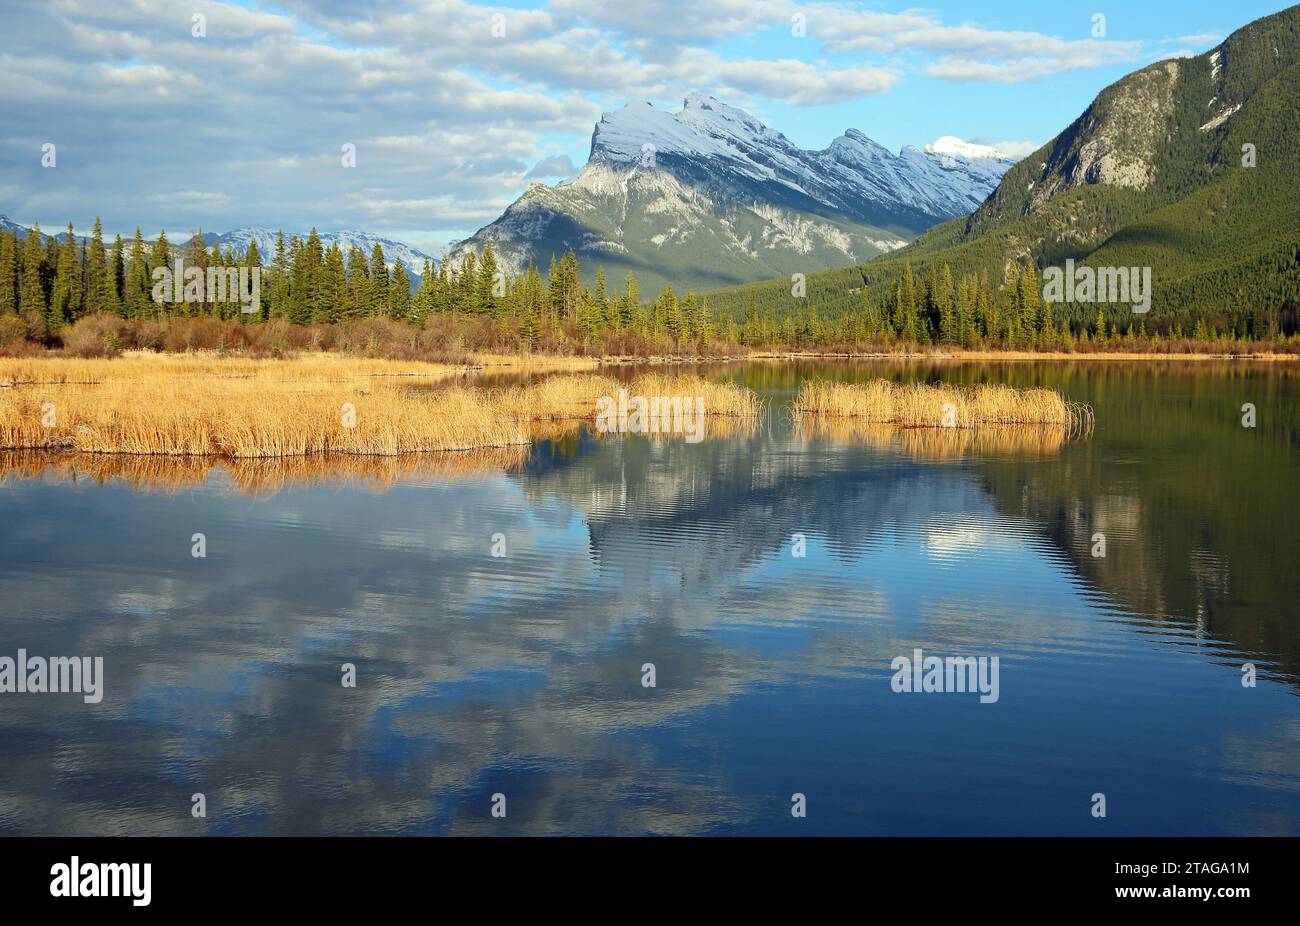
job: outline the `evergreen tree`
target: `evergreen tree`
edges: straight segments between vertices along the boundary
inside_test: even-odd
[[[95,221],[87,253],[86,284],[86,309],[90,313],[114,310],[109,296],[110,282],[108,262],[103,240],[101,222],[98,216]]]
[[[954,287],[952,275],[949,265],[945,262],[937,280],[936,304],[940,340],[946,343],[960,342],[963,337],[965,324],[973,313],[959,321],[959,302],[954,302]]]
[[[1002,325],[996,302],[993,297],[987,270],[983,269],[976,284],[977,300],[976,298],[977,312],[984,337],[991,339],[996,339],[1002,337]]]
[[[125,259],[125,245],[121,235],[117,233],[110,255],[108,273],[109,278],[106,309],[124,317],[126,313],[123,297],[126,276]]]
[[[403,263],[399,260],[395,265],[392,272],[390,298],[390,316],[395,319],[408,319],[411,314],[411,281]]]
[[[21,276],[19,287],[19,311],[26,316],[45,316],[47,312],[47,304],[45,292],[46,254],[41,242],[41,235],[38,224],[28,230],[22,249]]]
[[[431,297],[431,311],[437,314],[442,314],[451,311],[452,287],[448,262],[445,258],[437,267],[437,277],[432,288]]]
[[[575,253],[572,249],[565,256],[561,263],[561,273],[563,280],[564,319],[571,321],[576,321],[581,293],[580,275],[578,263]]]
[[[335,322],[339,320],[348,301],[348,287],[342,249],[336,241],[325,253],[321,277],[321,292],[316,304],[317,321],[326,322]]]
[[[596,274],[596,287],[594,296],[596,313],[603,319],[608,320],[609,316],[609,302],[605,270],[603,266],[598,266]]]
[[[48,300],[51,292],[61,253],[61,247],[57,236],[49,236],[45,241],[45,256],[43,262],[43,286]]]
[[[175,301],[170,296],[159,303],[153,299],[153,291],[158,281],[153,278],[153,273],[160,268],[165,268],[172,273],[174,269],[171,253],[171,246],[163,229],[157,240],[152,246],[149,258],[149,267],[150,273],[146,280],[149,291],[150,299],[154,304],[154,310],[159,313],[164,313],[176,306]],[[172,284],[177,288],[183,288],[183,279]],[[173,287],[167,287],[169,292],[174,292]]]
[[[212,294],[208,292],[207,281],[207,269],[209,265],[209,256],[204,243],[204,235],[200,226],[190,240],[183,274],[195,277],[195,281],[202,277],[202,286],[193,288],[187,297],[185,281],[181,281],[182,302],[175,304],[173,308],[179,315],[201,315],[210,310]],[[197,274],[191,274],[190,270],[196,270]]]
[[[291,267],[289,254],[282,229],[277,234],[275,252],[272,263],[272,274],[268,293],[269,299],[268,315],[272,317],[287,318],[291,313]]]
[[[381,246],[377,241],[372,250],[370,261],[370,297],[369,315],[376,315],[387,314],[389,310],[390,291],[390,278],[386,260]]]
[[[310,323],[322,323],[330,320],[333,308],[330,304],[330,295],[327,291],[325,257],[322,241],[317,231],[313,225],[302,248],[304,270],[302,299],[297,305],[298,309]]]
[[[621,328],[639,327],[640,317],[639,287],[632,271],[628,271],[625,279],[624,296],[621,302],[620,310]]]
[[[433,312],[434,298],[433,293],[437,278],[432,262],[426,258],[423,262],[420,282],[411,305],[410,320],[414,323],[422,326]]]
[[[896,327],[904,340],[913,343],[919,343],[924,340],[922,331],[917,302],[915,283],[910,264],[906,261],[902,277],[898,286],[896,305]]]
[[[347,293],[341,315],[345,318],[360,318],[368,314],[371,300],[370,292],[369,269],[365,252],[354,244],[350,248],[347,261]]]
[[[1036,343],[1042,330],[1042,301],[1034,265],[1031,260],[1026,260],[1025,267],[1021,270],[1018,280],[1019,294],[1018,298],[1023,335],[1027,343]]]
[[[68,223],[66,241],[59,250],[56,274],[47,315],[47,323],[51,331],[56,331],[65,324],[73,322],[81,315],[84,296],[83,273],[79,251],[71,223]]]
[[[244,264],[249,273],[249,285],[251,289],[254,277],[262,272],[262,264],[260,250],[254,238],[250,243],[244,259]],[[259,284],[259,289],[261,304],[252,307],[255,311],[248,313],[243,313],[241,305],[241,317],[246,321],[261,320],[265,318],[265,309],[269,294],[263,285]],[[266,283],[264,275],[261,279],[261,283]]]
[[[521,347],[527,352],[535,351],[540,345],[540,328],[539,313],[541,308],[540,276],[533,267],[526,278],[524,311],[520,325],[520,335]],[[537,278],[535,285],[532,278],[535,273]]]
[[[496,294],[498,290],[498,266],[492,246],[490,242],[485,244],[479,265],[475,294],[473,298],[474,304],[471,311],[478,313],[497,315],[500,309],[500,299]]]
[[[700,313],[700,303],[698,295],[693,291],[688,291],[681,303],[681,313],[683,321],[683,337],[697,343],[700,337],[703,320]]]
[[[547,300],[551,318],[557,320],[563,317],[565,305],[564,282],[564,277],[553,253],[550,259],[550,268],[547,277]]]
[[[673,288],[669,285],[662,294],[664,325],[669,336],[673,340],[675,345],[679,345],[682,338],[686,333],[685,317],[681,305]]]

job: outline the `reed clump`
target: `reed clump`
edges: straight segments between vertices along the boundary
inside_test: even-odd
[[[1093,417],[1090,406],[1069,401],[1053,390],[984,384],[971,386],[904,384],[879,380],[863,384],[811,381],[804,384],[794,406],[797,421],[812,416],[857,418],[867,422],[893,425],[906,428],[977,428],[989,425],[1027,425],[1056,427],[1071,435],[1083,435],[1091,431]]]
[[[500,402],[518,409],[530,421],[565,420],[586,420],[596,418],[598,401],[604,398],[616,400],[621,390],[625,390],[629,396],[703,398],[705,416],[757,418],[761,409],[761,402],[754,392],[736,384],[714,382],[692,374],[673,375],[649,373],[627,382],[599,374],[585,374],[554,376],[526,386],[506,388],[495,393]]]
[[[760,415],[762,404],[756,393],[749,389],[734,383],[723,383],[715,382],[693,374],[671,374],[649,373],[635,379],[628,388],[631,395],[652,396],[674,396],[703,398],[705,413],[710,416],[733,418],[756,418]]]
[[[868,421],[859,417],[805,416],[797,422],[796,434],[802,439],[821,439],[843,444],[859,444],[921,460],[939,461],[960,459],[971,456],[1011,456],[1021,459],[1046,459],[1056,456],[1068,440],[1068,433],[1062,427],[1027,425],[992,425],[976,428],[908,428]]]
[[[524,386],[507,387],[492,392],[494,399],[507,406],[517,409],[526,421],[553,421],[590,419],[595,417],[599,397],[616,394],[621,384],[612,378],[598,374],[553,375]]]

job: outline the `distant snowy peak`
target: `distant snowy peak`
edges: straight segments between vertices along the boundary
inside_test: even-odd
[[[437,261],[432,256],[403,242],[359,230],[342,230],[331,232],[317,232],[323,247],[328,248],[337,242],[346,257],[352,246],[361,249],[368,258],[377,242],[383,250],[386,262],[390,269],[400,262],[411,275],[422,275],[425,260]],[[279,230],[262,227],[244,227],[227,232],[213,239],[223,247],[230,247],[238,254],[244,254],[255,240],[264,264],[269,263],[274,257]],[[309,234],[300,232],[292,234],[285,232],[286,247],[293,235],[305,240]]]
[[[943,136],[923,148],[926,153],[967,159],[971,160],[987,158],[1009,161],[1014,160],[994,147],[968,142],[954,136]]]

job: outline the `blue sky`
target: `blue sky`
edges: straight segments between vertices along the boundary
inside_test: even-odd
[[[795,0],[559,0],[478,4],[464,0],[293,0],[214,3],[167,0],[10,0],[5,52],[0,61],[0,214],[51,230],[70,220],[83,231],[100,215],[109,234],[142,227],[147,235],[263,225],[291,230],[363,228],[434,250],[494,219],[534,177],[555,183],[585,161],[592,128],[600,113],[636,99],[675,109],[689,90],[705,91],[755,114],[803,147],[820,148],[851,126],[892,149],[953,135],[1023,154],[1064,128],[1108,83],[1161,57],[1203,53],[1245,23],[1283,8],[1277,2],[1020,2],[844,3]],[[42,144],[56,144],[56,167],[41,166]],[[343,144],[356,145],[356,167],[341,166]],[[202,35],[195,35],[195,13],[204,15]]]

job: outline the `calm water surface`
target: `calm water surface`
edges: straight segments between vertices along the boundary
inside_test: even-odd
[[[769,403],[760,429],[716,432],[700,444],[557,431],[511,468],[355,462],[347,474],[211,469],[196,464],[9,459],[0,485],[0,654],[103,655],[107,694],[94,706],[75,695],[0,694],[0,834],[1300,834],[1300,419],[1296,370],[1276,365],[873,365],[720,367],[707,372],[756,387]],[[1055,387],[1096,409],[1096,432],[1085,442],[870,431],[796,432],[787,406],[807,376],[1004,382]],[[890,661],[913,652],[1000,657],[999,701],[982,705],[977,695],[894,693]],[[190,816],[193,793],[207,795],[207,819]],[[1242,403],[1256,404],[1258,427],[1241,427]],[[807,818],[790,816],[793,793],[807,795]],[[490,816],[493,794],[507,795],[507,818]],[[193,533],[206,534],[207,557],[191,557]],[[356,688],[340,685],[342,664],[356,665]],[[657,688],[642,687],[643,664],[655,664]],[[1090,814],[1096,792],[1106,794],[1106,819]],[[1256,687],[1242,686],[1243,663],[1257,667]],[[1093,534],[1105,533],[1106,556],[1093,557]],[[806,557],[792,556],[793,535],[806,537]],[[498,532],[508,555],[490,555]]]

